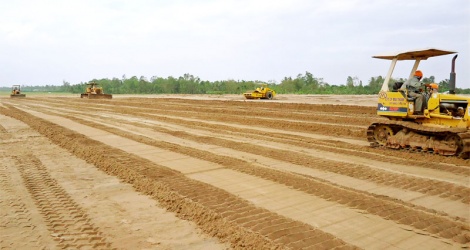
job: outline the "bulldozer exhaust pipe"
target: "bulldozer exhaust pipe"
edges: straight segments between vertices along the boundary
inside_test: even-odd
[[[449,93],[451,94],[455,94],[456,84],[456,80],[455,65],[455,61],[458,55],[455,55],[452,60],[452,64],[450,76],[449,83]]]

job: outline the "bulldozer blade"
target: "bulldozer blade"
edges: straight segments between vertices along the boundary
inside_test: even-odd
[[[24,94],[17,94],[15,95],[10,95],[11,98],[23,98],[27,96]]]
[[[96,99],[112,99],[112,95],[110,94],[81,94],[81,98]]]

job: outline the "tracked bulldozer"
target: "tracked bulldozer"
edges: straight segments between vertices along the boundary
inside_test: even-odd
[[[270,100],[274,98],[276,94],[276,92],[268,87],[267,84],[263,84],[262,86],[257,88],[254,90],[245,92],[244,95],[246,99],[268,99]]]
[[[81,94],[81,98],[96,99],[112,99],[112,95],[110,94],[105,94],[102,87],[98,87],[98,83],[92,82],[91,82],[87,84],[86,92]]]
[[[456,78],[455,67],[456,55],[452,59],[448,93],[439,93],[435,91],[421,92],[424,96],[423,110],[415,110],[415,98],[409,92],[408,88],[395,88],[389,89],[389,83],[397,61],[410,60],[415,60],[409,78],[413,77],[421,61],[433,57],[454,54],[458,52],[430,48],[428,49],[408,51],[386,55],[373,56],[373,58],[391,60],[391,65],[378,96],[377,114],[388,119],[374,122],[367,128],[367,137],[372,147],[380,147],[432,153],[447,156],[455,156],[465,159],[470,159],[470,97],[460,96],[455,93]]]
[[[21,86],[19,85],[14,85],[13,84],[12,89],[10,96],[12,98],[21,98],[26,97],[26,95],[21,93]]]

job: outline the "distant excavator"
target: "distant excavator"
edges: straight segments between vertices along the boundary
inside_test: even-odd
[[[112,99],[112,95],[110,94],[105,94],[102,87],[98,87],[98,83],[92,82],[91,82],[87,84],[86,92],[81,94],[81,98],[96,99]]]
[[[12,89],[10,96],[12,98],[19,98],[26,97],[26,95],[21,93],[21,86],[19,85],[14,85],[13,84]]]

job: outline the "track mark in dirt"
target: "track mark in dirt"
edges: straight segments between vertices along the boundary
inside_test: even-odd
[[[458,242],[460,242],[465,239],[461,236],[469,229],[461,229],[462,225],[458,223],[452,222],[418,212],[419,213],[413,213],[413,211],[402,211],[401,206],[397,206],[393,209],[387,208],[386,204],[379,207],[379,210],[366,210],[371,213],[376,214],[381,214],[385,212],[384,216],[388,219],[396,220],[401,222],[410,223],[416,228],[431,232],[445,238],[452,238]],[[288,186],[299,187],[304,187],[300,189],[308,193],[314,190],[320,190],[322,191],[315,195],[335,200],[338,202],[342,203],[345,196],[354,197],[354,200],[361,199],[356,195],[344,191],[334,190],[333,189],[326,187],[321,188],[315,187],[305,189],[306,181],[295,177],[287,178],[287,180],[292,180],[295,184],[287,182]],[[272,171],[261,170],[257,169],[258,173],[249,173],[253,175],[263,176],[263,179],[270,175],[280,175],[279,173],[275,173]],[[392,215],[401,215],[406,214],[417,216],[417,220],[409,221],[407,222],[400,217],[395,217]],[[370,203],[360,205],[360,206],[370,207],[370,204],[384,204],[379,200],[371,200]],[[286,179],[286,176],[279,176],[274,178],[275,181],[279,182],[279,178]],[[77,129],[77,124],[75,125],[70,124],[66,126]],[[98,135],[104,132],[92,132],[92,135]],[[87,129],[78,129],[84,131],[94,130],[89,128]],[[65,125],[65,121],[63,118],[60,123]],[[440,225],[437,228],[433,227],[434,224]],[[175,145],[173,145],[171,150],[175,150]],[[370,197],[368,197],[362,200],[370,200]],[[101,136],[101,140],[105,139],[105,136]],[[342,195],[338,197],[337,193],[342,193]],[[121,141],[120,145],[130,143],[122,143]],[[49,119],[54,120],[51,116]],[[311,182],[308,186],[312,186]],[[460,233],[453,234],[458,231]]]
[[[0,108],[0,112],[4,112],[16,119],[20,119],[43,134],[62,147],[66,148],[75,154],[107,172],[118,176],[123,180],[133,184],[135,188],[157,199],[171,211],[177,212],[178,216],[195,221],[202,229],[210,234],[230,241],[234,248],[262,248],[295,247],[332,248],[336,247],[345,248],[353,248],[355,247],[326,233],[307,225],[278,215],[267,210],[258,208],[243,200],[231,194],[203,183],[189,179],[176,172],[108,146],[59,126],[30,115],[21,111],[11,113]],[[251,216],[259,215],[259,219],[248,225],[241,225],[237,220],[242,210]],[[90,150],[96,153],[93,158],[88,154]],[[289,224],[288,228],[281,226]]]
[[[402,198],[405,202],[410,202],[416,205],[426,206],[432,210],[443,211],[449,214],[449,216],[459,217],[464,220],[470,221],[470,216],[467,210],[468,205],[455,201],[448,200],[435,196],[423,195],[422,193],[394,188],[376,184],[350,177],[332,173],[319,171],[315,169],[289,163],[262,156],[235,150],[239,147],[214,147],[213,144],[205,144],[205,137],[192,135],[186,132],[177,131],[179,132],[170,131],[148,127],[145,129],[131,125],[122,120],[104,123],[101,119],[90,118],[79,115],[64,117],[87,124],[97,128],[96,124],[105,125],[101,129],[123,136],[127,137],[160,147],[165,147],[157,143],[145,141],[137,137],[131,137],[132,134],[145,136],[151,138],[158,138],[166,142],[179,145],[180,146],[191,147],[215,153],[225,157],[236,158],[240,160],[255,159],[255,162],[251,161],[252,164],[259,162],[258,166],[264,167],[268,167],[282,171],[289,169],[290,172],[294,172],[301,175],[308,175],[322,180],[321,176],[332,181],[338,185],[345,186],[352,189],[358,189],[364,191],[370,191],[374,194],[389,196],[396,199]],[[200,157],[201,154],[192,154],[193,157]],[[192,166],[201,166],[204,164],[192,164]],[[169,154],[165,154],[162,158],[167,158]],[[110,127],[119,130],[111,130],[107,127]],[[195,172],[200,171],[193,167]]]
[[[48,233],[47,229],[41,228],[40,223],[36,223],[38,219],[34,219],[35,207],[18,197],[20,193],[28,191],[21,189],[22,180],[20,174],[17,169],[13,167],[14,159],[10,157],[5,157],[2,152],[2,164],[0,164],[0,229],[1,233],[0,242],[0,249],[38,249],[44,245],[49,248],[55,248],[55,243]]]
[[[410,211],[406,212],[402,211],[398,214],[415,214],[416,218],[415,220],[410,220],[398,217],[393,218],[398,221],[396,222],[404,223],[409,225],[413,225],[421,229],[425,228],[428,230],[435,232],[434,228],[426,228],[431,225],[435,223],[446,223],[445,220],[441,220],[441,222],[438,221],[441,219],[429,217],[426,215]],[[404,209],[398,204],[394,206],[387,205],[385,204],[378,210],[372,213],[381,215],[388,219],[398,210]],[[157,145],[172,151],[177,150],[176,146],[172,144],[165,145],[160,143],[150,142],[150,144]],[[371,199],[373,200],[368,203],[366,202],[360,206],[367,210],[368,204],[379,204],[380,200]],[[122,136],[130,137],[130,131],[124,131],[120,133],[112,129],[107,131],[115,131],[113,132]],[[186,151],[185,154],[188,154],[194,157],[201,157],[204,153],[201,152],[199,153],[194,152],[193,154]],[[447,230],[453,231],[452,227],[460,227],[458,222],[452,226],[448,225],[446,230],[441,231],[444,232]],[[93,125],[95,127],[99,127],[102,129],[106,130],[106,128],[98,125],[81,120],[82,123]],[[220,158],[212,161],[217,163],[224,162],[224,157],[218,157]],[[134,140],[139,141],[145,141],[145,139],[143,138],[134,137]],[[325,197],[327,197],[336,193],[343,193],[340,191],[332,192]],[[427,221],[424,225],[429,225],[423,227],[422,223],[416,223],[419,221]],[[355,200],[361,200],[351,193],[350,197],[354,197]],[[282,180],[289,179],[288,177],[284,177],[275,179],[273,180],[284,179]],[[181,137],[186,137],[179,131],[178,136]],[[269,174],[259,174],[259,176],[269,176]],[[199,137],[194,141],[203,141]],[[292,182],[301,183],[301,180],[292,181]],[[369,197],[365,197],[362,201],[370,199]],[[242,166],[244,163],[238,163],[237,166]],[[456,240],[459,242],[461,241],[457,236]],[[319,189],[318,187],[314,188],[312,187],[313,190]],[[254,150],[246,150],[252,152]],[[246,168],[249,169],[250,165]],[[190,151],[192,149],[186,149]],[[300,183],[298,186],[302,186]],[[383,212],[385,209],[386,213]],[[223,164],[226,166],[228,164]],[[318,195],[323,195],[319,193]],[[344,198],[340,198],[340,200]]]
[[[391,163],[387,165],[394,165],[408,167],[410,170],[417,167],[422,168],[428,168],[453,173],[460,176],[465,176],[456,179],[464,180],[468,184],[466,176],[470,175],[470,168],[466,167],[440,163],[446,157],[430,155],[423,156],[427,161],[400,158],[400,156],[405,156],[409,158],[410,154],[396,151],[397,155],[386,156],[377,154],[383,152],[376,149],[346,143],[314,139],[300,135],[281,133],[264,129],[242,128],[232,127],[231,124],[220,125],[203,122],[187,121],[183,119],[164,119],[166,123],[165,126],[161,119],[157,122],[151,119],[153,115],[143,115],[144,120],[133,115],[133,117],[126,117],[106,114],[101,116],[108,118],[113,117],[121,122],[143,127],[152,127],[156,129],[163,126],[168,127],[166,124],[174,124],[174,130],[190,131],[197,127],[206,134],[213,133],[211,136],[221,138],[233,135],[246,138],[242,141],[251,142],[257,140],[281,143],[299,147],[322,151],[319,153],[311,152],[324,158],[331,158],[327,153],[341,154],[349,156],[348,160],[362,164],[369,161],[382,162],[378,165],[384,165],[383,162]],[[141,124],[138,121],[156,125],[156,126]],[[443,173],[439,176],[444,177],[447,173]],[[416,175],[415,171],[411,174]],[[187,126],[185,127],[177,128],[181,126]],[[264,145],[266,143],[259,142]],[[453,159],[456,161],[460,159]]]
[[[148,249],[152,248],[167,249],[177,249],[183,247],[193,249],[228,249],[229,244],[220,244],[217,239],[203,234],[195,225],[180,219],[165,210],[158,207],[158,203],[150,197],[136,193],[131,185],[120,182],[118,178],[106,174],[54,144],[50,143],[48,139],[40,135],[22,122],[8,117],[2,116],[0,123],[8,125],[8,132],[16,137],[23,135],[19,132],[35,135],[26,140],[16,141],[0,147],[1,166],[8,165],[17,172],[17,178],[6,186],[16,187],[14,197],[19,200],[29,201],[30,209],[36,206],[24,184],[15,164],[10,157],[12,153],[22,156],[27,156],[27,152],[34,154],[47,169],[51,176],[80,205],[94,225],[104,231],[112,245],[117,246],[121,249]],[[43,248],[52,249],[56,245],[39,211],[33,209],[34,214],[33,219],[41,219],[41,221],[32,221],[34,233],[42,230],[50,240],[49,244],[28,231],[21,233],[22,228],[10,227],[11,235],[8,239],[15,246],[21,243],[23,247],[13,247],[9,249],[39,249]],[[37,244],[30,247],[26,247],[27,240],[35,240]],[[0,212],[8,212],[7,207],[0,205]],[[24,240],[17,240],[18,236],[30,237]],[[13,221],[19,216],[11,212]],[[3,149],[11,154],[2,155]],[[2,195],[0,186],[0,199],[7,196]],[[19,192],[19,188],[25,192]],[[6,235],[6,231],[0,229]]]
[[[185,115],[175,116],[175,112],[161,112],[161,109],[150,109],[153,111],[148,111],[145,109],[129,109],[125,104],[124,107],[110,107],[111,110],[122,113],[136,115],[149,118],[155,118],[155,114],[159,114],[158,119],[177,124],[186,124],[193,127],[198,126],[204,129],[215,127],[223,127],[225,131],[229,131],[240,132],[240,129],[243,129],[243,134],[251,133],[250,137],[265,136],[272,138],[280,137],[285,139],[288,135],[292,139],[291,144],[297,144],[297,142],[302,144],[309,143],[312,147],[318,143],[325,144],[320,141],[309,141],[309,134],[301,133],[297,135],[284,133],[291,128],[288,126],[284,127],[282,132],[260,127],[254,131],[252,128],[257,126],[261,123],[257,119],[250,119],[255,121],[248,126],[234,124],[229,122],[225,119],[219,120],[220,122],[210,122],[209,119],[189,119]],[[364,143],[367,147],[363,147],[359,150],[357,150],[358,143],[341,137],[335,139],[347,141],[357,145],[351,145],[347,146],[348,151],[339,151],[345,153],[349,152],[349,155],[363,155],[367,157],[375,156],[374,159],[379,161],[383,160],[384,153],[388,155],[393,159],[393,163],[409,165],[413,166],[417,164],[421,167],[433,168],[438,169],[443,169],[444,165],[434,164],[434,162],[453,162],[460,164],[468,165],[470,161],[466,160],[456,159],[429,154],[419,154],[393,150],[389,150],[385,151],[368,147],[369,144],[364,141]],[[470,176],[469,169],[456,168],[455,171]],[[335,150],[339,143],[334,141],[334,145],[327,148],[328,151]],[[330,136],[334,134],[327,126],[323,126],[323,130],[327,132]],[[424,159],[428,161],[424,164],[418,162]],[[302,118],[310,117],[310,114],[304,114]],[[452,166],[446,166],[445,170],[449,169],[452,170]],[[360,133],[359,137],[363,139],[365,135]],[[365,155],[363,151],[371,152]],[[110,111],[103,109],[99,109],[102,111]],[[340,123],[344,123],[344,120],[340,120]],[[309,131],[307,128],[301,131]],[[348,145],[343,143],[341,147]],[[348,117],[347,121],[349,124],[350,120]],[[343,135],[348,136],[349,132]],[[206,111],[201,110],[201,114]],[[278,121],[280,124],[284,124]],[[221,122],[223,123],[218,125]]]
[[[26,186],[34,199],[40,211],[48,225],[53,237],[58,243],[58,247],[63,248],[75,248],[112,249],[111,245],[97,228],[92,225],[84,212],[57,183],[49,174],[47,170],[35,156],[30,154],[22,156],[21,158],[15,157],[16,163]]]
[[[260,155],[283,161],[287,161],[299,165],[334,173],[374,182],[379,184],[383,184],[397,188],[405,189],[431,195],[438,195],[444,198],[448,198],[468,204],[470,201],[470,187],[455,185],[460,182],[464,184],[468,184],[468,178],[462,177],[444,172],[438,175],[434,174],[436,180],[428,179],[427,175],[419,176],[414,176],[401,174],[394,171],[390,172],[383,172],[384,168],[373,168],[360,164],[350,164],[343,162],[316,157],[310,156],[315,154],[308,154],[283,150],[275,150],[271,147],[263,146],[259,145],[268,145],[262,142],[258,143],[254,140],[244,143],[206,136],[194,136],[185,132],[179,131],[172,131],[160,127],[150,126],[145,126],[156,131],[169,134],[179,138],[184,138],[202,143],[215,145],[249,153],[255,152]],[[444,178],[448,176],[449,180],[439,181],[438,178]],[[412,166],[413,175],[416,175],[416,170]],[[258,144],[254,150],[253,143]],[[129,123],[121,119],[121,123]],[[392,167],[398,169],[399,167]],[[400,169],[402,171],[407,169]]]
[[[215,145],[249,153],[255,152],[260,155],[281,161],[285,161],[299,165],[328,172],[331,172],[359,179],[371,181],[376,183],[403,189],[407,189],[433,195],[438,194],[444,198],[460,201],[466,204],[470,203],[470,188],[436,180],[428,179],[425,176],[421,177],[417,177],[385,171],[358,164],[350,164],[343,162],[316,157],[311,154],[300,153],[288,150],[274,149],[268,146],[254,145],[251,142],[241,143],[213,137],[199,136],[193,136],[181,131],[175,132],[160,130],[164,132],[180,137],[184,137],[197,142]]]
[[[257,127],[258,123],[247,126],[224,122],[213,122],[202,120],[189,119],[185,117],[165,116],[140,112],[123,112],[125,114],[163,122],[195,128],[197,127],[204,130],[218,131],[219,134],[225,134],[229,132],[243,135],[247,137],[247,141],[258,138],[262,140],[268,138],[273,141],[277,141],[293,145],[302,146],[319,149],[325,151],[369,158],[379,161],[388,161],[392,163],[424,167],[434,169],[440,169],[470,176],[469,160],[465,160],[440,156],[439,155],[410,153],[396,150],[382,150],[369,147],[369,143],[363,140],[363,134],[361,134],[361,140],[349,139],[329,132],[327,137],[319,134],[313,134],[307,128],[301,131],[290,131],[288,126],[283,130],[267,128]],[[464,165],[466,168],[449,166],[444,166],[434,162],[447,162]],[[124,110],[116,108],[116,112],[121,112]],[[348,133],[342,135],[347,137]]]
[[[5,141],[10,140],[12,137],[12,135],[8,133],[4,126],[1,123],[0,125],[0,144],[5,143]],[[0,115],[0,119],[4,119],[3,117],[5,116]]]
[[[207,119],[191,119],[184,115],[188,104],[177,100],[169,100],[173,103],[158,102],[159,108],[146,102],[138,103],[135,99],[132,105],[121,102],[119,106],[102,103],[91,108],[95,112],[103,115],[111,110],[116,112],[148,119],[155,119],[156,114],[161,115],[157,119],[170,123],[212,130],[218,130],[220,134],[225,134],[229,131],[247,137],[248,140],[267,137],[274,141],[284,140],[281,142],[293,145],[301,145],[310,148],[353,156],[357,156],[378,161],[385,161],[396,164],[428,168],[452,172],[461,175],[470,176],[470,160],[464,160],[451,157],[445,157],[437,155],[394,150],[382,150],[375,148],[370,148],[368,143],[364,140],[365,134],[360,134],[361,144],[356,140],[346,139],[347,134],[335,139],[343,140],[348,143],[335,142],[328,126],[323,126],[324,131],[328,131],[330,142],[326,141],[327,137],[318,135],[311,137],[312,133],[305,133],[308,129],[297,132],[291,131],[288,125],[280,131],[258,126],[261,122],[256,119],[245,118],[246,122],[252,121],[249,126],[235,124],[223,119],[212,122]],[[238,103],[224,102],[225,106],[215,107],[207,101],[205,106],[194,102],[200,113],[209,113],[214,109],[214,117],[223,109],[224,114],[237,115],[239,108]],[[327,117],[331,115],[341,117],[338,124],[351,123],[350,112],[343,113],[331,112],[331,106],[325,105],[311,105],[307,111],[314,111]],[[277,106],[275,113],[279,115],[293,112],[298,113],[297,106],[282,106]],[[366,119],[366,128],[372,120],[377,120],[375,113],[358,114],[356,109],[353,116],[364,116],[361,120]],[[301,113],[294,118],[303,121],[312,117],[310,113]],[[64,112],[69,113],[76,107],[64,102],[67,107]],[[232,112],[224,110],[227,106],[238,107]],[[460,167],[441,163],[461,164],[467,167]],[[257,112],[249,111],[256,116],[261,116]],[[371,114],[373,118],[365,119]],[[76,113],[84,113],[78,109]],[[358,145],[365,145],[359,149]],[[171,111],[164,109],[170,107]],[[56,103],[49,101],[52,105]],[[309,107],[307,104],[302,107]],[[277,121],[281,124],[285,122]]]
[[[346,155],[352,155],[357,152],[364,151],[372,155],[376,155],[385,159],[389,159],[404,158],[408,161],[409,160],[415,163],[419,163],[415,166],[421,166],[425,167],[426,163],[424,160],[418,158],[422,155],[420,154],[403,153],[399,151],[395,151],[390,154],[388,150],[384,151],[376,150],[365,147],[358,150],[355,150],[346,144],[341,144],[337,142],[330,141],[331,143],[323,140],[321,144],[332,148],[338,144],[342,150],[347,151],[354,152],[349,154],[336,151],[340,156],[346,157]],[[137,100],[134,100],[137,108],[143,106],[140,104],[148,105],[150,108],[141,110],[145,112],[135,114],[136,109],[135,108],[131,109],[127,108],[119,109],[122,107],[117,107],[114,109],[110,109],[108,105],[112,102],[99,102],[103,104],[93,105],[93,107],[100,106],[100,109],[92,109],[96,111],[100,110],[101,111],[96,113],[100,115],[109,111],[111,113],[120,113],[125,115],[129,115],[138,116],[137,120],[133,120],[134,124],[139,123],[139,118],[142,122],[142,118],[149,119],[156,119],[150,114],[144,114],[147,113],[154,112],[159,113],[159,109],[152,109],[151,106],[161,104],[165,105],[164,103],[150,102],[146,104]],[[464,167],[469,165],[467,160],[466,162],[443,157],[437,157],[430,155],[425,157],[429,161],[438,162],[442,162],[440,163],[434,163],[438,170],[444,171],[448,171],[444,168],[448,167],[441,163],[460,164],[462,166],[449,166],[451,170],[448,172],[457,173],[459,171],[463,171],[462,174],[468,176],[468,168],[466,171]],[[208,102],[206,104],[195,102],[188,104],[184,104],[183,105],[184,101],[177,101],[168,105],[175,107],[182,106],[182,108],[175,108],[173,113],[180,117],[175,120],[174,124],[178,124],[178,122],[188,128],[195,128],[192,126],[193,122],[181,123],[185,121],[185,113],[183,109],[191,106],[192,105],[200,107],[200,112],[203,113],[205,108],[203,106],[208,106],[212,103]],[[408,220],[412,217],[408,217],[410,214],[405,211],[397,210],[393,211],[386,207],[380,204],[374,203],[370,203],[374,205],[366,204],[368,205],[363,207],[375,207],[370,211],[364,210],[366,214],[370,213],[374,214],[381,213],[380,211],[389,211],[394,212],[398,214],[406,214],[408,218],[402,218],[403,220],[399,222],[410,226],[409,222],[413,224],[413,220]],[[307,143],[310,143],[315,144],[315,140],[307,140],[307,137],[303,137],[297,134],[295,135],[302,139],[302,143],[306,143],[303,145],[295,144],[295,138],[292,137],[285,134],[279,133],[280,137],[276,137],[277,142],[289,145],[288,141],[291,141],[293,146],[300,146],[305,148],[309,148]],[[430,237],[435,237],[439,238],[445,230],[438,229],[440,230],[435,230],[431,227],[429,227],[428,221],[424,220],[425,221],[414,221],[415,228],[423,228],[427,233],[431,232]],[[255,172],[260,172],[248,174],[255,177],[257,173],[261,178],[270,179],[278,183],[287,183],[286,180],[282,179],[286,176],[280,177],[276,176],[276,174],[271,174],[272,172],[261,170],[257,168]],[[224,166],[227,167],[227,163],[231,162],[234,159],[227,159],[224,161],[223,156],[218,157],[209,155],[203,152],[197,151],[195,152],[201,155],[197,156],[193,156],[191,157],[208,158],[213,158],[218,161]],[[190,155],[192,148],[178,147],[185,144],[175,145],[168,144],[168,149],[173,152],[185,152],[184,155]],[[224,125],[236,125],[237,121],[230,121],[225,124],[223,120],[219,120],[222,122],[212,128],[214,132],[218,133],[219,135],[224,133]],[[413,210],[420,210],[418,215],[421,216],[424,214],[428,213],[428,216],[435,216],[434,212],[421,209],[422,208],[417,208],[408,204],[402,204]],[[462,242],[458,236],[463,234],[452,234],[452,230],[447,231],[448,235],[442,238],[448,239],[452,238],[458,242]],[[132,135],[123,135],[123,137],[130,138],[136,141],[144,141],[150,145],[156,141],[149,140],[149,142],[145,141],[146,138],[139,138]],[[241,134],[249,139],[253,135],[257,132],[255,130],[251,135],[247,133],[248,134],[243,135],[242,129],[238,128],[234,128],[233,133]],[[182,141],[192,140],[183,133],[173,133],[172,135],[182,139]],[[300,188],[303,192],[308,193],[310,192],[309,188],[303,188],[307,190],[306,192],[302,190],[302,185],[305,185],[305,182],[294,183],[295,181],[290,182],[293,186],[297,185],[296,188]],[[74,113],[81,114],[86,114],[78,108],[71,105],[67,106],[72,110],[78,110]],[[229,112],[235,112],[236,109],[225,109],[220,105],[220,110],[226,114],[226,110]],[[377,162],[384,164],[386,164],[390,161],[381,159],[377,159]],[[390,199],[373,196],[381,201],[390,201]],[[337,199],[340,196],[336,194],[331,197],[325,196],[333,200]],[[468,229],[467,224],[463,224],[465,225],[460,228],[464,231]],[[200,136],[193,137],[197,140],[200,140],[206,136]],[[204,122],[200,122],[200,128],[204,130]],[[436,217],[439,218],[439,214],[434,218],[432,218],[431,222],[436,222]],[[201,120],[205,117],[201,116],[195,118],[196,122],[200,118]],[[104,116],[103,118],[104,123],[109,123]],[[263,142],[263,138],[257,138],[259,142]],[[71,112],[64,112],[64,114],[73,114],[73,111]],[[289,111],[280,109],[277,111],[281,112],[285,111],[287,112]],[[438,223],[436,226],[440,228],[442,225]],[[395,221],[399,219],[398,217],[393,217]],[[47,102],[53,104],[52,99]],[[251,123],[250,126],[255,125],[256,127],[256,123]],[[362,193],[355,190],[353,194],[356,193]],[[113,133],[119,134],[120,132],[113,131]],[[403,203],[398,202],[394,202],[398,205]],[[258,130],[257,128],[258,132],[262,130],[261,126]],[[211,114],[216,116],[216,111]],[[411,155],[418,155],[419,157],[414,157]],[[231,105],[236,106],[236,104],[228,103]],[[188,146],[193,146],[193,144],[189,143]],[[337,203],[346,204],[342,201]],[[316,187],[309,185],[312,189]],[[449,230],[452,227],[446,226]],[[187,114],[191,116],[193,112]],[[80,104],[77,100],[76,105]],[[243,171],[247,171],[250,169],[248,168]],[[298,115],[302,116],[300,111]],[[221,148],[229,148],[227,147],[222,147],[218,146]],[[255,150],[251,152],[257,152],[256,148]],[[303,153],[307,152],[309,150],[305,150]],[[388,185],[386,182],[382,185]],[[368,158],[365,154],[364,158]],[[288,177],[291,179],[296,177]],[[315,180],[321,182],[323,180]],[[350,199],[349,194],[347,199]],[[217,148],[216,144],[213,146]],[[242,172],[243,170],[236,170]],[[411,176],[410,173],[406,175]],[[437,231],[442,230],[440,233]],[[81,102],[81,106],[82,104],[85,102]],[[162,117],[158,117],[159,120]],[[290,119],[287,116],[286,119]],[[233,169],[238,166],[234,166]],[[355,177],[349,177],[353,179]],[[440,195],[438,192],[436,195]],[[380,215],[383,216],[388,216],[386,215]],[[287,150],[289,148],[287,145]],[[449,199],[448,197],[444,199]],[[307,112],[304,114],[307,115]],[[166,132],[164,133],[171,134]],[[454,247],[457,245],[453,245]],[[292,134],[291,132],[288,133]],[[214,136],[218,137],[217,135]],[[343,115],[339,114],[341,116]]]
[[[274,182],[268,181],[260,181],[257,177],[250,176],[224,169],[203,173],[197,173],[189,175],[194,178],[208,183],[228,191],[246,199],[258,206],[273,211],[281,215],[313,225],[344,240],[355,244],[363,248],[380,249],[393,247],[404,248],[414,248],[419,247],[423,248],[444,247],[449,243],[438,241],[430,241],[429,238],[419,235],[422,231],[403,226],[399,227],[391,220],[384,220],[378,216],[370,215],[366,215],[337,203],[333,199],[329,200],[310,195],[298,190],[288,190]],[[220,181],[225,176],[232,176],[229,180]],[[346,230],[354,224],[355,230]],[[403,243],[412,239],[412,243]],[[297,204],[303,204],[298,207]]]
[[[287,121],[284,123],[280,123],[275,120],[268,120],[261,123],[254,119],[248,119],[245,117],[220,116],[207,115],[202,111],[198,112],[198,115],[194,116],[188,116],[183,113],[177,112],[179,116],[175,115],[175,111],[162,111],[158,109],[154,112],[148,115],[149,111],[142,111],[142,108],[117,106],[119,107],[113,106],[106,107],[106,111],[113,110],[120,113],[133,114],[147,114],[147,116],[153,116],[153,119],[168,120],[173,120],[176,125],[179,121],[194,122],[199,122],[203,124],[214,125],[227,125],[241,129],[250,129],[251,126],[255,126],[265,130],[275,131],[280,132],[288,130],[292,133],[295,132],[303,134],[306,136],[312,136],[324,138],[336,135],[338,140],[349,141],[353,141],[365,145],[369,145],[363,137],[366,131],[366,128],[360,128],[352,129],[348,127],[341,127],[336,126],[335,129],[325,130],[325,124],[319,124],[307,123],[303,121]],[[104,108],[96,108],[96,106],[89,108],[99,113],[105,110]],[[361,138],[363,139],[360,141],[356,140],[352,137]],[[309,131],[309,133],[305,133],[305,131]],[[348,138],[343,138],[340,136],[346,137]],[[317,133],[315,135],[311,133]]]

